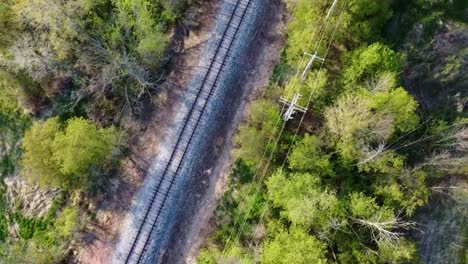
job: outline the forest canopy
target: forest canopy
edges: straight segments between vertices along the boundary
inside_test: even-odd
[[[0,5],[0,258],[1,263],[64,263],[70,261],[72,251],[83,238],[77,235],[96,220],[96,212],[90,209],[94,199],[105,197],[109,191],[109,183],[119,168],[127,149],[129,122],[139,117],[142,108],[153,103],[153,99],[162,91],[161,85],[165,77],[171,70],[173,29],[183,16],[191,1],[176,0],[1,0]],[[28,197],[33,197],[40,206],[29,205]],[[23,198],[21,191],[30,192]]]
[[[340,0],[335,7],[328,1],[291,0],[286,2],[291,18],[287,25],[287,41],[281,61],[277,66],[265,96],[253,102],[248,119],[240,126],[234,141],[237,145],[229,186],[215,213],[216,230],[199,256],[199,263],[209,264],[235,262],[252,263],[415,263],[419,261],[418,246],[409,234],[418,228],[413,218],[418,209],[428,204],[439,184],[456,172],[466,175],[467,149],[458,147],[466,144],[467,119],[461,112],[442,117],[435,112],[425,111],[403,81],[408,55],[396,49],[397,44],[386,37],[386,31],[390,27],[396,6],[389,1],[348,1],[347,6]],[[308,107],[307,114],[298,113],[285,124],[281,116],[284,107],[278,103],[279,95],[290,100],[298,93],[302,95],[297,104]],[[320,58],[326,55],[324,64],[314,61],[309,72],[305,69],[315,51]],[[422,0],[412,4],[423,7],[429,1]]]

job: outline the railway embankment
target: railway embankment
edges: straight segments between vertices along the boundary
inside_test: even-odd
[[[205,177],[210,173],[210,169],[216,161],[216,155],[213,146],[219,145],[215,138],[229,125],[238,110],[245,92],[242,74],[247,61],[253,58],[246,55],[255,38],[259,24],[268,9],[268,0],[227,0],[222,2],[217,14],[216,25],[201,57],[195,74],[183,98],[182,103],[174,118],[166,139],[152,163],[145,182],[136,199],[131,213],[122,228],[114,259],[115,263],[144,263],[167,262],[175,253],[168,254],[167,248],[174,240],[174,234],[180,235],[181,224],[196,213],[200,199],[200,187],[206,182]]]

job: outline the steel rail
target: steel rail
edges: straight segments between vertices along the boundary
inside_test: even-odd
[[[146,250],[152,233],[168,197],[170,195],[172,186],[181,167],[184,158],[194,136],[208,102],[214,91],[226,61],[229,56],[229,53],[252,0],[237,0],[236,4],[230,16],[230,18],[223,33],[213,57],[208,68],[194,102],[192,105],[183,127],[179,135],[178,139],[169,159],[162,176],[152,194],[150,203],[133,242],[126,258],[125,263],[129,263],[139,241],[143,231],[143,229],[147,223],[148,217],[152,209],[166,175],[176,156],[180,145],[183,139],[186,130],[189,124],[192,120],[192,116],[198,104],[200,97],[205,89],[203,89],[207,82],[210,75],[213,71],[215,63],[219,63],[217,58],[221,50],[225,48],[225,54],[222,54],[222,61],[219,68],[216,69],[216,75],[215,79],[208,87],[209,91],[206,100],[204,100],[202,110],[200,111],[194,127],[188,142],[183,150],[182,156],[179,160],[176,170],[172,178],[159,208],[156,216],[152,224],[151,229],[146,238],[142,250],[138,255],[137,263],[139,263]],[[243,2],[247,2],[243,8],[244,8],[238,24],[234,28],[231,24],[234,18],[235,17],[239,18],[236,13]],[[230,29],[234,29],[236,31],[228,41],[230,41],[228,48],[222,46]]]

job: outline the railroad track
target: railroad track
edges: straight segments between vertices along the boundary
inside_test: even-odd
[[[231,13],[228,15],[229,19],[219,41],[215,52],[212,58],[196,96],[195,100],[186,118],[181,132],[178,138],[162,176],[152,191],[148,206],[140,225],[136,234],[132,239],[131,246],[125,257],[125,264],[130,263],[140,263],[149,249],[150,239],[152,234],[170,194],[176,178],[182,166],[182,162],[187,154],[187,150],[192,141],[208,102],[217,86],[220,75],[224,68],[234,41],[238,35],[239,29],[244,19],[252,0],[235,0],[235,4]]]

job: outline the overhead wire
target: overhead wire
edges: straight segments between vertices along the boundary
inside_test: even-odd
[[[262,166],[262,164],[265,158],[268,151],[270,145],[276,133],[278,126],[282,119],[281,114],[280,114],[277,119],[275,124],[275,128],[268,141],[268,144],[265,145],[265,149],[262,155],[262,157],[256,168],[254,175],[252,179],[254,183]],[[229,244],[233,234],[233,231],[231,231],[223,250],[220,256],[224,256],[227,248],[229,248]],[[302,56],[299,62],[299,66],[296,71],[295,77],[298,77],[300,73],[301,65],[303,65],[305,61],[305,56]],[[308,49],[312,43],[312,42],[317,31],[318,27],[316,27],[313,32],[305,48]],[[284,122],[278,135],[278,139],[275,144],[275,147],[272,153],[276,150],[277,143],[281,136],[284,130]],[[328,0],[327,0],[320,12],[320,18],[324,13],[327,6]],[[234,223],[234,232],[236,227],[239,222],[239,218],[241,214],[238,214]],[[268,168],[271,161],[271,157],[270,157],[265,167]],[[284,104],[281,110],[282,114],[285,105]],[[323,25],[319,28],[321,29]],[[243,210],[238,210],[241,212]]]
[[[331,45],[336,34],[338,27],[340,24],[343,13],[347,5],[348,0],[346,0],[344,5],[342,6],[339,17],[334,29],[331,37],[327,46],[325,54],[323,57],[325,60],[327,56],[331,47]],[[289,145],[288,151],[279,170],[283,170],[289,155],[294,145],[295,139],[297,136],[300,128],[305,117],[306,113],[303,113],[300,121],[295,132],[293,139]],[[259,219],[258,223],[261,224],[269,207],[268,202],[263,209]],[[306,108],[309,108],[310,104],[312,100],[312,92],[309,96],[308,101]],[[320,75],[322,69],[326,61],[322,61],[320,67],[318,71],[318,75]],[[315,51],[319,48],[321,40],[317,45]],[[314,85],[317,85],[319,78],[317,77]],[[267,200],[271,200],[271,193],[270,193]],[[252,238],[248,244],[252,243],[253,239]],[[240,229],[239,233],[242,231]],[[245,255],[244,259],[247,257]]]
[[[338,0],[334,0],[330,9],[324,21],[321,25],[319,29],[319,33],[321,36],[319,41],[316,45],[315,50],[318,50],[325,36],[324,31],[321,30],[327,30],[330,15]],[[263,180],[268,169],[281,137],[285,127],[285,122],[283,122],[281,128],[280,132],[275,142],[274,148],[271,152],[267,163],[262,173],[261,180]],[[247,218],[247,214],[243,218],[242,223],[236,236],[234,241],[238,241],[240,235],[244,228]],[[296,137],[305,116],[304,112],[293,139],[288,150],[288,156]],[[233,232],[231,231],[222,253],[221,256],[224,256],[225,251],[229,248],[229,243],[232,237]],[[306,50],[310,47],[317,31],[317,28],[315,28],[313,33],[306,46]],[[298,77],[300,73],[301,65],[303,65],[305,56],[302,56],[295,77]],[[262,166],[258,166],[253,179],[252,182],[255,183],[255,180],[258,175],[258,172],[261,167]],[[328,5],[328,1],[327,1],[321,11],[320,16],[321,18]],[[258,193],[259,189],[262,182],[260,181],[253,196],[254,198]],[[262,163],[267,150],[269,145],[273,137],[270,137],[269,143],[263,154],[262,159]],[[312,94],[310,94],[306,108],[308,108],[312,99]],[[238,222],[240,214],[239,213],[234,225],[234,232]],[[322,62],[319,71],[319,75],[324,63],[324,62]],[[336,26],[332,38],[333,39],[337,29]],[[326,55],[330,47],[331,39],[327,49]],[[253,201],[249,208],[248,212],[252,209]],[[248,193],[250,193],[252,186],[248,186],[250,187]],[[315,85],[317,85],[318,80],[317,78]],[[282,167],[284,166],[285,162],[284,160]],[[286,155],[285,160],[288,159]],[[340,15],[340,21],[341,19],[341,13]],[[241,212],[243,210],[238,210]]]

